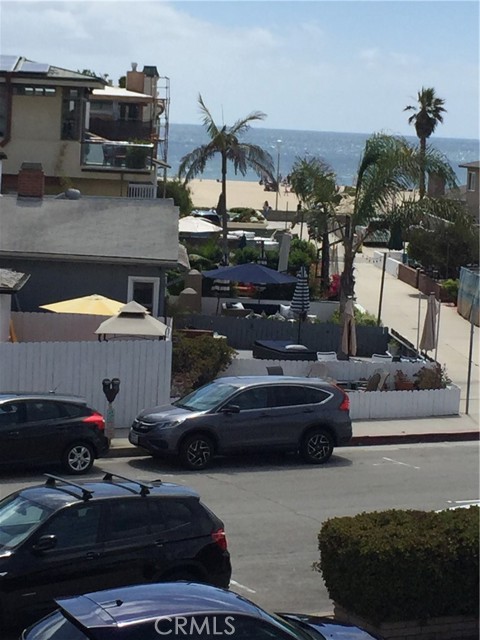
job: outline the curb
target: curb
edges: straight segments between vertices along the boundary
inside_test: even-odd
[[[373,446],[403,444],[429,443],[442,442],[476,441],[480,440],[480,432],[470,431],[466,432],[440,433],[412,434],[378,435],[366,436],[354,436],[347,446]],[[109,458],[142,457],[151,455],[145,450],[130,444],[111,447],[106,457]]]

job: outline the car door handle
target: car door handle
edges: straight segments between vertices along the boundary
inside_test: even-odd
[[[100,553],[96,552],[88,552],[86,555],[86,559],[88,560],[92,560],[96,559],[100,557]]]
[[[165,540],[160,539],[155,541],[155,546],[159,547],[160,548],[164,546]]]

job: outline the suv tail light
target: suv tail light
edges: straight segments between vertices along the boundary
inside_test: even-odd
[[[224,529],[220,528],[212,533],[212,540],[219,546],[222,551],[226,551],[227,549],[227,540],[226,535]]]
[[[341,389],[341,390],[343,394],[343,399],[339,407],[339,410],[344,411],[349,411],[350,405],[350,401],[349,397],[347,393]]]
[[[97,412],[95,412],[90,415],[82,418],[82,422],[91,425],[96,426],[100,431],[104,431],[105,427],[105,421],[102,415]]]

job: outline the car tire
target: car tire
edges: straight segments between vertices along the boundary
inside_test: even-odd
[[[310,430],[303,436],[299,447],[302,458],[307,462],[313,464],[322,464],[328,461],[333,453],[335,442],[330,432],[323,428],[318,427]]]
[[[190,470],[202,470],[209,466],[212,460],[214,453],[214,445],[212,440],[207,436],[201,433],[188,436],[181,444],[179,451],[180,458],[183,465]]]
[[[78,475],[88,472],[93,465],[95,457],[94,450],[90,444],[83,442],[74,442],[65,449],[62,462],[64,468],[69,474]]]

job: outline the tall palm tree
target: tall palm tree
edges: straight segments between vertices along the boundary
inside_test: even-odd
[[[217,154],[221,155],[221,193],[218,204],[217,211],[222,220],[223,234],[222,246],[224,257],[224,264],[228,264],[227,218],[226,193],[227,165],[229,161],[233,163],[235,174],[239,171],[242,175],[246,174],[248,168],[253,169],[259,176],[273,181],[274,164],[271,155],[258,146],[250,143],[240,142],[239,136],[249,130],[251,121],[262,120],[267,116],[262,112],[256,111],[237,121],[231,126],[217,126],[210,112],[204,103],[201,94],[198,99],[204,125],[210,139],[208,143],[200,146],[184,156],[181,160],[178,173],[180,177],[184,177],[186,183],[204,171],[207,162]]]
[[[366,143],[359,167],[352,215],[342,237],[344,249],[344,267],[341,276],[341,302],[342,310],[347,296],[354,296],[354,260],[363,240],[355,236],[356,225],[368,226],[375,220],[390,220],[392,211],[398,212],[403,195],[418,179],[420,165],[430,173],[435,173],[442,177],[449,187],[456,187],[456,175],[441,153],[433,149],[426,149],[424,157],[403,138],[379,134],[374,134]]]
[[[403,110],[416,112],[409,118],[408,123],[414,124],[417,135],[420,141],[420,159],[424,160],[426,152],[426,141],[433,133],[438,123],[443,123],[443,118],[442,114],[447,111],[443,106],[446,101],[436,96],[434,88],[426,88],[422,87],[417,96],[418,106],[409,105]],[[420,176],[419,193],[420,199],[424,197],[425,193],[425,169],[423,161],[420,168]]]

